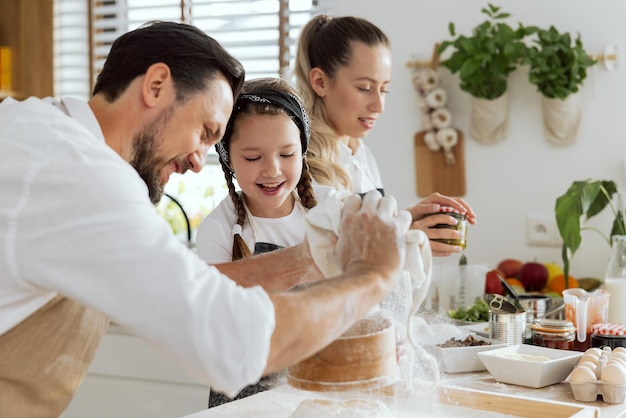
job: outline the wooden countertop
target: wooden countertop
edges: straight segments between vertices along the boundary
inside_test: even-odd
[[[313,392],[300,390],[285,384],[253,396],[192,414],[185,418],[219,418],[223,417],[256,418],[288,418],[304,399],[320,399],[343,400],[357,398],[379,399],[387,405],[398,418],[413,416],[418,407],[421,417],[436,417],[459,416],[460,412],[465,417],[473,417],[472,412],[484,417],[503,415],[497,407],[507,411],[505,416],[529,416],[571,417],[620,418],[626,417],[626,404],[610,404],[600,401],[586,403],[575,400],[568,383],[561,383],[538,389],[505,384],[496,382],[487,371],[474,373],[442,374],[439,384],[437,395],[421,396],[418,391],[411,398],[406,398],[351,392]],[[442,404],[442,397],[449,396]]]

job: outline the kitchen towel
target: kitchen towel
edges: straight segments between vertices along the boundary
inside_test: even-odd
[[[424,350],[412,335],[412,323],[420,307],[427,295],[431,281],[432,265],[432,255],[428,237],[423,231],[416,229],[407,231],[405,238],[405,262],[403,268],[396,276],[394,290],[380,303],[384,308],[391,311],[394,318],[402,324],[406,331],[406,336],[414,350],[415,359],[410,359],[406,373],[401,373],[408,384],[409,390],[413,390],[413,383],[418,383],[422,390],[431,391],[437,386],[439,375],[438,365],[434,357]],[[307,225],[306,237],[315,263],[326,277],[332,277],[342,273],[342,267],[334,252],[335,246],[340,230],[340,221],[343,201],[335,197],[329,197],[308,212],[306,217]],[[421,379],[415,380],[414,374],[425,375],[430,375],[429,379]],[[412,369],[419,364],[419,369]]]

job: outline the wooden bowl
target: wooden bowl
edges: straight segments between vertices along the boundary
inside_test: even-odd
[[[339,338],[312,356],[288,368],[287,380],[291,386],[305,390],[320,391],[338,391],[372,389],[389,385],[398,379],[398,371],[396,353],[396,341],[394,327],[390,320],[385,318],[370,318],[359,320]]]

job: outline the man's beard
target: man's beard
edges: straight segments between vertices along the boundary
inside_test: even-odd
[[[133,156],[131,160],[131,164],[135,169],[147,185],[151,202],[156,205],[160,200],[163,194],[165,184],[161,184],[160,179],[162,171],[168,162],[159,157],[157,153],[159,148],[165,141],[162,135],[164,129],[173,113],[173,109],[169,108],[164,110],[155,120],[145,126],[133,139]]]

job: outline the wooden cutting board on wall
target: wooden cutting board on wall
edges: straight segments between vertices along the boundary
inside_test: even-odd
[[[466,192],[465,163],[464,148],[464,139],[462,131],[457,130],[458,136],[458,143],[453,147],[452,152],[455,160],[455,164],[447,164],[444,151],[431,151],[426,144],[424,140],[425,131],[418,132],[414,137],[414,147],[416,174],[417,195],[420,197],[425,197],[435,192],[450,196],[463,196]]]

